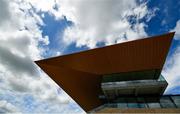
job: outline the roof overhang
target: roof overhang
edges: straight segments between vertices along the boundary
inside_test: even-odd
[[[158,36],[151,37],[128,42],[121,43],[109,46],[93,49],[77,53],[55,57],[47,59],[36,61],[36,64],[39,66],[62,88],[86,111],[90,111],[91,110],[102,104],[101,100],[99,99],[99,95],[102,94],[101,83],[102,75],[107,74],[124,72],[139,71],[157,69],[161,70],[164,64],[170,45],[174,35],[174,32]]]

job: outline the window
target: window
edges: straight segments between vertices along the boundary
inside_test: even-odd
[[[113,108],[117,108],[117,103],[110,103],[109,102],[108,107]]]
[[[161,108],[160,104],[159,103],[159,98],[155,96],[153,97],[146,97],[145,99],[147,104],[149,108]]]
[[[139,106],[137,102],[135,97],[130,97],[126,99],[128,108],[139,108]]]
[[[165,81],[164,77],[161,75],[160,76],[158,80],[159,81]]]
[[[117,107],[120,108],[127,108],[127,103],[117,103]]]
[[[178,108],[180,108],[180,96],[171,96],[172,99],[177,107]]]
[[[163,109],[164,108],[175,108],[176,107],[172,101],[171,101],[170,97],[166,96],[162,97],[161,96],[160,103]]]
[[[139,108],[139,107],[138,103],[129,103],[127,104],[128,108]]]
[[[156,102],[157,103],[148,103],[148,107],[151,108],[161,108],[160,104]]]
[[[147,108],[147,106],[143,97],[138,97],[137,100],[137,102],[139,106],[139,108]]]
[[[125,98],[121,97],[115,100],[116,104],[117,102],[117,107],[120,108],[127,108],[127,104],[125,100]]]

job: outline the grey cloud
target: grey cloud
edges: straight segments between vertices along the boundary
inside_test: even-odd
[[[0,25],[4,24],[5,21],[11,17],[9,10],[9,6],[7,2],[9,1],[7,0],[0,0]]]
[[[19,31],[17,35],[15,34],[11,36],[6,36],[6,38],[3,38],[7,40],[0,40],[0,44],[1,46],[9,49],[10,51],[10,49],[15,50],[22,53],[26,55],[28,55],[29,50],[28,48],[30,47],[28,47],[31,43],[33,39],[31,39],[31,37],[27,31]]]
[[[16,112],[17,113],[18,112],[18,108],[13,105],[5,100],[0,100],[0,113],[15,113]],[[20,113],[19,112],[19,114],[20,114]]]
[[[5,48],[0,46],[0,63],[7,67],[8,70],[13,72],[15,74],[27,73],[31,76],[36,76],[38,73],[37,67],[35,65],[32,60],[28,57],[21,57],[15,54],[14,54],[9,50]]]
[[[30,81],[28,82],[23,80],[23,78],[17,79],[16,78],[18,77],[10,77],[8,80],[9,86],[10,86],[12,90],[20,92],[29,92],[30,90],[29,84],[26,83],[30,83]]]

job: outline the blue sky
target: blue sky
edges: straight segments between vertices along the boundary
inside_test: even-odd
[[[146,1],[133,0],[129,1],[125,0],[120,1],[118,0],[90,0],[92,1],[84,0],[44,0],[40,2],[36,0],[1,0],[0,3],[0,112],[4,113],[7,112],[12,113],[16,112],[21,113],[85,113],[62,89],[41,70],[35,65],[33,61],[65,54],[73,53],[99,47],[147,37],[174,31],[176,32],[170,51],[163,69],[162,74],[165,77],[169,84],[164,94],[180,94],[180,21],[180,0],[144,0]]]

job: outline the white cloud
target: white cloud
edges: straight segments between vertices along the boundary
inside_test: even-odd
[[[42,53],[44,52],[44,48],[38,46],[40,42],[42,45],[46,45],[50,44],[48,36],[42,36],[42,31],[39,26],[39,25],[43,26],[44,24],[42,19],[37,13],[38,10],[45,11],[50,10],[45,7],[52,7],[48,2],[45,6],[39,1],[37,5],[35,1],[31,1],[35,3],[30,3],[26,1],[20,0],[13,0],[15,1],[7,0],[0,0],[0,90],[4,92],[9,91],[13,91],[14,95],[21,93],[22,95],[21,97],[26,94],[30,94],[35,98],[41,101],[47,102],[50,104],[50,108],[54,106],[58,105],[56,111],[61,110],[58,108],[62,105],[68,105],[69,101],[73,102],[65,92],[58,93],[57,89],[59,88],[49,77],[40,71],[33,61],[42,58]],[[4,101],[0,102],[0,108],[6,112],[16,112],[15,107],[7,102]],[[8,107],[12,109],[13,110],[9,110]],[[47,1],[50,2],[51,0]]]
[[[176,51],[175,49],[173,55],[168,58],[164,68],[162,72],[163,76],[165,76],[165,78],[169,84],[167,89],[165,93],[169,93],[169,91],[170,91],[176,87],[180,87],[179,84],[180,86],[180,69],[179,71],[180,67],[180,46],[178,47],[177,47]]]
[[[171,91],[172,90],[177,87],[180,87],[179,84],[180,86],[180,69],[179,71],[180,67],[180,47],[178,44],[176,48],[177,49],[171,50],[173,51],[171,56],[168,57],[164,68],[162,73],[165,77],[167,81],[169,84],[168,89],[167,87],[166,93],[170,93]],[[176,23],[176,25],[173,30],[170,31],[175,31],[175,34],[174,39],[176,40],[180,40],[180,21],[179,19]]]
[[[17,112],[19,112],[19,109],[15,106],[5,100],[0,100],[0,113],[12,113],[21,114]]]
[[[180,40],[180,21],[179,19],[176,23],[176,25],[174,29],[171,31],[175,31],[175,38],[176,40]]]
[[[132,40],[143,37],[147,36],[145,29],[146,25],[142,22],[139,22],[140,19],[144,18],[148,21],[153,17],[158,9],[156,8],[149,10],[146,4],[147,3],[137,4],[136,0],[127,1],[125,0],[120,1],[116,0],[108,1],[110,0],[100,0],[98,1],[94,0],[88,1],[90,0],[55,0],[57,1],[51,0],[45,0],[41,3],[35,0],[30,0],[29,3],[38,11],[47,12],[52,15],[57,19],[61,19],[65,16],[68,20],[73,22],[74,26],[69,27],[65,30],[63,39],[59,40],[64,43],[62,44],[67,46],[73,43],[75,43],[77,47],[86,46],[90,48],[96,47],[97,43],[103,42],[107,45],[113,44],[118,42],[122,42],[128,40]],[[133,16],[135,23],[133,24],[128,21]]]
[[[1,25],[6,22],[6,19],[10,18],[9,12],[9,8],[8,10],[9,6],[8,3],[3,0],[1,0],[0,8],[1,6],[0,14],[1,16],[0,21],[0,25]]]
[[[35,8],[39,13],[39,11],[48,12],[50,13],[54,11],[55,4],[56,2],[55,1],[57,0],[44,0],[40,2],[36,0],[27,0],[29,4],[30,3],[34,8],[35,6]]]
[[[96,47],[97,43],[102,42],[103,42],[107,45],[128,40],[131,40],[147,36],[145,29],[144,29],[146,25],[142,22],[139,22],[139,20],[146,17],[149,21],[153,16],[156,10],[149,11],[145,3],[138,5],[135,0],[128,1],[126,0],[111,0],[113,1],[105,0],[90,0],[92,1],[86,0],[75,0],[77,1],[69,0],[59,0],[58,2],[60,5],[60,10],[61,14],[58,15],[62,15],[66,16],[66,18],[74,23],[74,24],[75,25],[70,27],[65,30],[63,40],[66,45],[67,45],[71,44],[75,42],[77,47],[86,46],[90,48],[92,48]],[[129,20],[133,15],[135,23],[133,24],[130,23]]]

